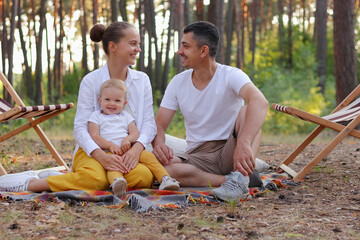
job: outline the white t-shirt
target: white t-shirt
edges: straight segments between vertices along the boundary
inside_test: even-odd
[[[220,64],[217,63],[217,68],[213,77],[205,89],[199,90],[194,87],[192,80],[193,69],[187,70],[174,76],[167,88],[161,103],[161,107],[177,111],[179,107],[185,119],[186,139],[188,145],[187,149],[192,149],[202,143],[207,141],[220,140],[224,140],[228,138],[230,133],[234,126],[236,118],[240,109],[244,104],[243,100],[239,95],[240,89],[246,84],[251,82],[250,78],[242,71],[237,68]]]
[[[101,84],[110,79],[109,71],[106,63],[104,66],[86,75],[81,82],[78,97],[77,108],[74,123],[74,129],[73,134],[77,145],[74,151],[74,155],[80,146],[90,157],[91,152],[100,147],[92,139],[88,131],[88,120],[93,111],[102,109],[97,99],[99,98]],[[128,93],[127,99],[128,104],[132,111],[134,116],[135,122],[139,130],[141,136],[136,140],[145,146],[151,143],[157,132],[155,121],[154,119],[152,91],[149,78],[145,73],[128,68],[127,78],[125,82],[127,87]]]
[[[118,114],[104,115],[106,114],[101,113],[101,110],[97,110],[92,113],[89,119],[89,122],[92,122],[98,125],[100,130],[100,135],[106,140],[112,142],[118,146],[121,146],[121,141],[129,134],[128,129],[129,124],[135,120],[128,112],[123,111]]]

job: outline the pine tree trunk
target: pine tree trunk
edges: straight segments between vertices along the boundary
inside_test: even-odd
[[[288,11],[289,9],[288,18],[289,18],[288,25],[288,55],[288,59],[287,63],[289,68],[291,69],[293,65],[293,61],[292,52],[293,48],[292,31],[292,26],[293,8],[293,0],[289,0]]]
[[[2,25],[2,37],[1,42],[2,50],[1,48],[2,54],[2,68],[4,72],[5,75],[7,75],[5,71],[6,65],[7,47],[7,42],[8,42],[7,38],[8,34],[7,34],[6,15],[6,4],[4,1],[0,1],[1,7],[1,13],[2,19],[1,17]],[[4,97],[5,95],[5,89],[4,91]]]
[[[46,18],[45,17],[45,22],[46,28],[45,26],[46,40],[47,60],[47,72],[48,80],[47,78],[48,83],[47,86],[48,100],[49,102],[53,102],[53,84],[51,70],[51,60],[49,42],[49,36],[47,24]]]
[[[94,69],[98,69],[99,67],[99,45],[97,43],[93,43],[93,49],[94,65]],[[93,24],[94,26],[97,22],[98,12],[98,0],[93,0]],[[121,0],[120,2],[122,2]]]
[[[230,65],[231,60],[232,46],[232,41],[234,25],[234,0],[228,0],[228,9],[227,13],[226,30],[226,49],[225,60],[225,64]]]
[[[190,18],[191,20],[190,11],[190,7],[189,0],[184,0],[184,24],[185,26],[189,25],[191,21]]]
[[[183,30],[184,26],[183,21],[184,23],[183,9],[184,9],[183,5],[181,1],[175,1],[175,10],[176,22],[178,34],[178,46],[180,47],[183,34]],[[179,58],[175,58],[175,62],[176,70],[177,73],[181,72],[183,70],[181,62]]]
[[[87,34],[88,30],[87,21],[86,7],[85,0],[80,0],[81,8],[83,9],[83,13],[82,17],[80,17],[81,32],[82,38],[82,67],[84,71],[84,74],[87,74],[89,71],[87,63],[88,62],[87,59]]]
[[[120,0],[119,3],[120,12],[122,19],[122,20],[127,22],[128,20],[127,14],[126,10],[127,2],[126,0]]]
[[[144,0],[145,21],[145,28],[148,35],[148,45],[147,43],[148,49],[144,49],[143,51],[147,50],[147,63],[146,72],[148,76],[149,76],[152,81],[153,78],[153,41],[152,43],[153,35],[153,26],[152,22],[153,22],[156,20],[152,18],[152,7],[151,9],[152,3],[151,5],[152,0]]]
[[[357,61],[355,47],[354,22],[354,0],[349,0],[345,1],[334,1],[334,8],[333,6],[334,14],[333,18],[334,28],[334,53],[335,67],[336,89],[336,100],[338,104],[358,85],[357,70]]]
[[[259,5],[259,17],[260,19],[258,29],[260,40],[261,41],[263,37],[263,31],[264,15],[264,0],[260,0]]]
[[[64,67],[63,58],[63,40],[65,35],[64,31],[63,22],[64,18],[63,5],[64,5],[63,0],[59,0],[59,28],[60,32],[59,39],[58,45],[59,43],[58,52],[58,64],[59,62],[58,81],[59,85],[57,87],[58,92],[57,97],[57,99],[61,99],[63,95],[63,65]]]
[[[242,65],[245,65],[245,60],[244,62],[245,56],[245,30],[247,18],[245,15],[245,14],[248,15],[247,0],[242,0],[241,3],[241,57]]]
[[[278,44],[280,55],[280,60],[279,58],[280,64],[283,64],[284,60],[284,50],[283,52],[284,46],[284,31],[283,16],[284,12],[283,5],[283,0],[278,0]]]
[[[196,16],[196,20],[199,21],[203,21],[204,19],[204,5],[203,0],[196,0],[196,13],[195,11]]]
[[[252,65],[253,71],[254,73],[255,63],[255,59],[256,41],[256,37],[257,19],[257,14],[258,4],[258,0],[254,0],[252,4],[252,15],[251,13],[252,19],[252,32],[251,43],[252,61]],[[253,76],[252,77],[253,79]]]
[[[112,0],[110,1],[111,3],[111,21],[113,22],[117,21],[118,17],[118,5],[116,0]]]
[[[241,6],[243,3],[243,1],[241,0],[239,2],[237,1],[234,2],[235,14],[235,23],[237,43],[236,52],[236,67],[240,68],[241,69],[243,68],[242,49],[242,41],[241,37],[243,29],[242,30],[243,24],[242,20],[241,22],[242,17],[242,15],[241,17],[243,11],[241,7]]]
[[[145,59],[144,50],[144,37],[145,27],[142,19],[142,15],[144,6],[144,0],[139,0],[137,11],[137,14],[139,26],[140,43],[140,47],[142,50],[139,55],[138,68],[139,71],[145,71],[145,67],[144,63]]]
[[[170,0],[170,10],[169,25],[167,31],[167,41],[165,57],[164,71],[163,74],[161,88],[161,93],[164,93],[168,82],[168,77],[170,65],[169,59],[170,45],[170,40],[172,35],[171,31],[174,27],[174,15],[175,1],[177,0]]]
[[[326,73],[326,59],[327,37],[327,0],[317,0],[316,5],[316,9],[315,16],[317,24],[317,30],[316,34],[317,34],[316,38],[317,42],[317,74],[319,78],[319,83],[320,91],[323,95],[325,93]]]
[[[28,57],[27,52],[28,54],[28,49],[26,48],[26,44],[23,32],[21,18],[22,13],[21,12],[21,1],[19,1],[18,14],[18,23],[17,25],[19,33],[21,47],[23,54],[24,60],[24,64],[23,62],[25,69],[24,76],[24,80],[26,87],[26,94],[28,98],[32,100],[33,98],[33,91],[32,76],[32,72],[31,67],[29,64]]]
[[[7,43],[7,49],[8,67],[7,78],[11,85],[13,82],[13,54],[15,31],[16,24],[15,20],[16,16],[18,13],[18,0],[13,0],[12,3],[11,13],[10,22],[10,33],[9,40]],[[4,87],[4,98],[7,102],[11,102],[11,95],[6,92]]]
[[[35,104],[42,105],[44,104],[43,93],[42,71],[42,53],[43,31],[45,27],[46,2],[48,0],[41,0],[41,5],[39,14],[40,18],[40,24],[39,31],[37,35],[36,48],[36,81],[35,79],[36,85]]]

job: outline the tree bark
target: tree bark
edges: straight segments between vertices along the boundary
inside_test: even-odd
[[[49,36],[47,24],[46,17],[45,19],[45,25],[46,41],[47,59],[47,75],[48,77],[47,82],[48,82],[47,86],[48,100],[49,102],[53,102],[53,84],[51,70],[50,64],[51,66],[51,60],[49,42]]]
[[[256,41],[256,36],[257,20],[257,16],[258,0],[254,0],[252,4],[252,12],[251,16],[252,22],[251,46],[252,58],[252,67],[254,73],[255,63],[255,59]],[[252,73],[252,77],[253,79],[253,75]]]
[[[65,35],[64,30],[63,24],[64,16],[63,8],[64,4],[63,0],[59,0],[59,29],[60,27],[59,46],[58,50],[59,54],[58,56],[59,62],[58,82],[59,84],[60,85],[56,86],[58,91],[57,98],[57,99],[61,99],[63,95],[63,68],[64,64],[63,59],[63,40]],[[88,69],[86,68],[87,71],[85,73],[89,72],[88,71]]]
[[[246,64],[245,63],[245,27],[248,26],[246,23],[247,22],[248,8],[247,0],[242,0],[241,3],[241,57],[242,65]]]
[[[8,67],[7,78],[11,85],[13,82],[13,57],[14,39],[16,23],[15,20],[16,16],[18,13],[18,0],[13,0],[12,3],[11,13],[10,24],[10,35],[6,45],[7,51]],[[4,97],[5,101],[10,102],[12,101],[11,98],[10,94],[4,89]]]
[[[189,25],[191,21],[189,20],[191,19],[190,14],[190,7],[189,0],[184,0],[184,24],[185,26]]]
[[[203,0],[196,0],[196,15],[195,13],[197,21],[203,21],[204,19],[204,5]]]
[[[0,2],[1,6],[1,11],[2,29],[2,35],[1,42],[2,50],[1,48],[2,54],[2,68],[5,75],[7,75],[6,71],[6,64],[7,48],[7,44],[8,40],[7,37],[8,37],[6,21],[6,12],[7,14],[6,7],[6,3],[3,1]],[[4,97],[6,93],[7,94],[5,90],[3,90],[3,95]]]
[[[148,35],[148,49],[146,49],[147,52],[147,63],[146,72],[150,78],[150,80],[153,80],[153,43],[152,39],[154,34],[153,34],[155,26],[155,24],[153,24],[155,20],[156,19],[152,17],[154,9],[153,11],[153,1],[151,0],[144,0],[145,22],[145,28]]]
[[[334,53],[335,67],[336,89],[336,100],[338,104],[358,85],[357,70],[357,63],[355,47],[354,25],[355,21],[354,16],[354,0],[349,0],[345,1],[334,1],[334,8],[333,6],[334,13],[333,17],[334,29]]]
[[[269,0],[268,3],[267,11],[266,15],[265,26],[264,26],[266,31],[270,29],[272,29],[272,23],[271,25],[273,11],[273,7],[272,0]]]
[[[224,0],[214,0],[209,2],[211,3],[210,4],[208,8],[208,21],[212,23],[218,27],[220,35],[218,53],[217,51],[216,60],[217,62],[222,63],[224,62],[224,15],[223,11],[224,7]]]
[[[260,40],[261,41],[263,37],[263,31],[264,15],[264,0],[258,0],[260,1],[259,4],[259,18],[260,20],[258,25],[258,29]]]
[[[94,65],[94,69],[98,69],[99,67],[99,45],[97,43],[93,43],[93,49]],[[93,0],[93,24],[94,26],[97,22],[98,12],[98,0]],[[122,2],[121,0],[120,3]]]
[[[32,72],[31,67],[28,60],[28,56],[27,54],[28,50],[26,47],[25,37],[24,36],[22,27],[21,14],[22,16],[21,5],[21,1],[19,1],[18,14],[18,23],[17,25],[19,33],[20,39],[21,48],[23,53],[25,71],[23,75],[24,75],[24,80],[26,87],[26,94],[28,98],[32,100],[33,98],[33,91],[32,76]]]
[[[167,43],[166,47],[165,60],[164,69],[161,88],[161,93],[164,93],[167,86],[168,81],[168,77],[170,64],[169,59],[170,45],[172,33],[172,29],[174,28],[174,15],[175,1],[177,0],[170,0],[170,9],[169,25],[167,29],[168,33],[167,34]]]
[[[82,46],[83,44],[82,53],[82,67],[84,71],[84,74],[87,74],[89,71],[87,63],[87,34],[88,30],[87,21],[86,7],[85,0],[80,0],[81,8],[83,9],[83,13],[82,17],[80,17],[81,32],[82,38]]]
[[[225,60],[225,64],[230,65],[231,60],[232,46],[232,42],[234,26],[234,0],[228,0],[228,9],[227,13],[226,30],[226,49]]]
[[[43,31],[45,27],[46,2],[48,0],[41,0],[41,5],[39,14],[40,18],[40,24],[39,31],[37,35],[36,48],[36,78],[35,83],[36,81],[36,86],[35,103],[39,105],[44,105],[43,92],[42,69],[42,53]]]
[[[289,10],[288,15],[289,20],[288,21],[288,55],[288,59],[287,63],[289,68],[291,69],[293,65],[293,61],[292,52],[293,48],[292,31],[292,26],[293,8],[293,0],[289,0],[289,4],[288,6]]]
[[[320,87],[320,91],[323,95],[325,93],[326,73],[326,60],[327,38],[327,0],[317,0],[316,5],[316,9],[315,16],[317,24],[316,40],[317,42],[317,74],[319,78],[319,82],[318,86]]]
[[[182,1],[175,1],[175,11],[174,11],[176,18],[176,23],[178,34],[178,46],[180,47],[183,34],[183,30],[184,26],[183,21],[184,23],[183,8],[184,10],[183,6]],[[175,62],[176,70],[177,73],[181,72],[183,70],[181,62],[179,58],[175,58]]]
[[[126,8],[127,4],[127,1],[125,0],[120,0],[119,3],[120,12],[122,19],[122,20],[127,22],[128,20]]]
[[[243,1],[241,0],[239,2],[237,1],[234,2],[235,16],[235,23],[237,43],[236,52],[236,67],[243,69],[242,49],[242,37],[241,39],[243,28],[243,22],[241,21],[242,17],[243,10],[242,10],[241,6],[243,3]]]
[[[139,26],[140,43],[140,47],[142,50],[140,53],[139,57],[138,66],[138,70],[141,71],[145,71],[145,67],[144,63],[145,57],[143,49],[144,49],[144,36],[145,28],[144,24],[142,20],[142,16],[143,10],[144,0],[139,0],[137,11],[137,14]]]
[[[118,17],[118,7],[117,0],[111,0],[111,21],[113,22],[117,21]]]
[[[278,0],[278,44],[280,55],[280,60],[279,58],[280,64],[283,64],[284,60],[284,50],[283,52],[284,44],[284,31],[283,16],[284,12],[283,5],[283,0]]]

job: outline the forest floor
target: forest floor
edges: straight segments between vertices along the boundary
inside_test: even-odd
[[[161,211],[153,211],[145,213],[137,213],[128,208],[112,209],[100,206],[73,206],[60,202],[16,202],[8,200],[0,200],[0,239],[187,239],[360,239],[360,142],[350,139],[339,145],[307,175],[303,182],[296,186],[281,188],[276,192],[268,192],[263,195],[235,205],[226,203],[216,204],[199,204],[194,206],[178,209],[165,209]],[[10,172],[15,172],[46,167],[55,166],[51,157],[45,150],[41,142],[22,137],[2,142],[0,146],[1,161]],[[259,157],[269,163],[271,167],[270,171],[274,172],[276,166],[297,146],[293,144],[262,144],[260,150]],[[72,150],[74,143],[71,139],[52,140],[59,151],[64,155],[67,162],[71,162]],[[322,143],[311,144],[307,152],[301,155],[293,166],[296,171],[303,166],[303,160],[311,158],[326,145]]]

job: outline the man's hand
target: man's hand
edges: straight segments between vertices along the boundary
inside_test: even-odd
[[[242,173],[245,176],[251,176],[255,168],[255,157],[252,149],[250,145],[251,144],[244,144],[238,143],[234,151],[233,162],[234,160],[234,171],[238,171]]]
[[[153,148],[153,153],[160,162],[161,163],[164,165],[170,164],[169,163],[172,158],[173,160],[173,151],[171,148],[164,144],[159,144]]]

